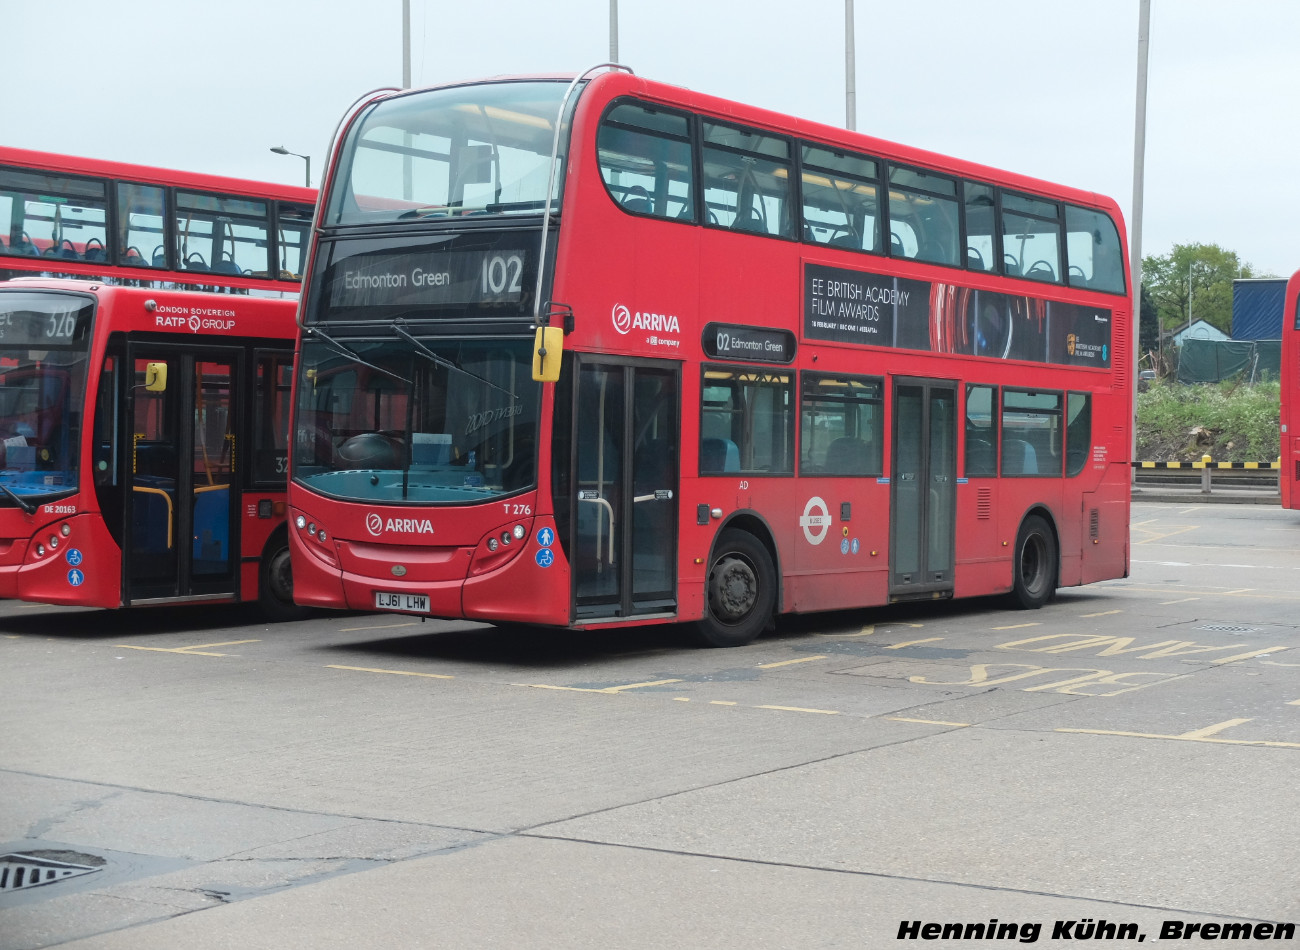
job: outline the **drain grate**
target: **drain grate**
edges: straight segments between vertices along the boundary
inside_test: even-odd
[[[60,857],[69,857],[92,863],[78,863],[57,859],[49,853],[30,852],[26,853],[11,853],[0,855],[0,894],[57,882],[97,871],[106,862],[91,855],[68,853],[59,853]]]
[[[1228,624],[1209,624],[1196,627],[1195,629],[1205,631],[1241,634],[1261,632],[1262,627]]]

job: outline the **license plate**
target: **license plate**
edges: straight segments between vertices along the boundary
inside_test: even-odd
[[[429,613],[429,600],[428,595],[391,592],[375,592],[375,606],[379,609],[420,612]]]

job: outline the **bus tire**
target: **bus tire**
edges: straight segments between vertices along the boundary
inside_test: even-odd
[[[1023,521],[1018,533],[1014,550],[1012,603],[1021,609],[1038,609],[1048,602],[1055,593],[1058,571],[1058,551],[1055,536],[1046,520],[1038,515],[1030,515]]]
[[[768,549],[750,533],[737,530],[726,530],[719,536],[706,580],[705,595],[705,616],[694,626],[697,639],[704,645],[712,647],[733,647],[748,644],[760,634],[772,618],[776,600],[776,573]]]
[[[261,609],[272,622],[284,622],[305,618],[309,609],[293,603],[293,583],[287,534],[273,537],[263,554],[259,570],[258,600]]]

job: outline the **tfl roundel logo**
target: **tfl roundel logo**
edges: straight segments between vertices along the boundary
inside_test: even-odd
[[[620,304],[616,304],[612,311],[612,320],[615,330],[620,334],[624,335],[628,333],[632,325],[632,316],[628,308],[624,305]]]
[[[379,514],[372,512],[367,515],[365,522],[366,527],[368,531],[372,536],[378,537],[382,534],[383,521]]]

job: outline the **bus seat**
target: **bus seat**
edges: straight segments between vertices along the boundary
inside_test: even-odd
[[[890,239],[890,252],[891,256],[901,257],[905,256],[905,249],[901,239],[898,234],[891,232]]]
[[[163,246],[159,246],[152,252],[152,266],[157,267],[166,267],[166,255]]]
[[[700,470],[702,474],[719,474],[740,471],[738,447],[733,440],[718,438],[706,438],[701,441],[700,458]]]
[[[837,236],[830,241],[831,246],[858,250],[862,249],[861,241],[856,234],[851,232]]]
[[[651,214],[653,209],[650,197],[644,186],[635,185],[628,189],[622,201],[622,207],[629,212],[641,214]]]
[[[235,275],[242,275],[243,271],[235,261],[223,255],[212,267],[212,271],[215,273]]]
[[[198,252],[192,252],[183,260],[182,265],[186,270],[208,272],[210,268]]]
[[[857,475],[866,473],[871,466],[870,452],[866,443],[859,439],[850,437],[835,439],[828,447],[825,464],[826,474]]]
[[[767,229],[761,217],[751,208],[742,208],[737,213],[731,225],[731,229],[748,232],[765,233]]]
[[[219,573],[224,571],[229,553],[229,487],[224,485],[197,487],[194,494],[192,555],[195,573]]]

